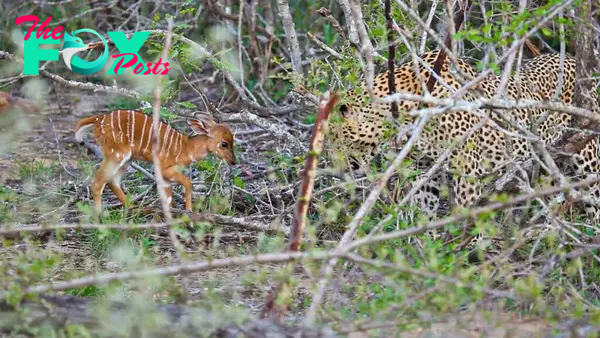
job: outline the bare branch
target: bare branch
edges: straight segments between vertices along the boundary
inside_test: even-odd
[[[290,9],[287,0],[277,0],[277,4],[279,9],[279,15],[281,18],[286,36],[287,43],[291,54],[291,61],[293,70],[299,75],[297,76],[303,77],[302,63],[302,59],[298,40],[293,19],[290,13]]]
[[[393,36],[393,23],[391,13],[391,0],[385,0],[385,12],[387,33],[388,53],[388,86],[390,95],[394,94],[396,90],[394,66],[395,60],[395,48]],[[398,105],[395,101],[391,103],[391,113],[394,119],[397,119],[399,116]]]
[[[241,121],[254,124],[269,132],[274,136],[288,143],[295,151],[302,152],[306,152],[306,147],[296,138],[280,127],[277,126],[267,120],[260,117],[246,110],[241,110],[240,112],[228,115],[228,121]]]

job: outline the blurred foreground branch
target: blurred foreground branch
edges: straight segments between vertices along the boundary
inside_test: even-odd
[[[241,321],[234,319],[225,319],[221,313],[214,313],[201,308],[195,308],[180,304],[156,304],[149,302],[142,307],[133,302],[105,302],[71,296],[62,295],[60,296],[43,296],[40,301],[31,300],[23,302],[18,310],[5,303],[0,303],[0,331],[16,333],[27,328],[22,327],[24,322],[37,327],[48,326],[61,329],[67,322],[71,325],[81,325],[101,336],[137,336],[143,332],[145,337],[164,337],[168,336],[185,337],[282,337],[335,337],[329,329],[307,329],[279,324],[268,320],[252,319]],[[149,321],[158,324],[151,327],[144,325]],[[126,318],[142,318],[144,320],[126,320]]]

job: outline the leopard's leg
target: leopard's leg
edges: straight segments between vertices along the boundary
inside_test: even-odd
[[[577,176],[577,180],[585,180],[600,176],[600,138],[593,138],[586,146],[573,156],[573,163]],[[594,183],[585,188],[578,189],[580,190],[588,200],[583,202],[582,205],[586,215],[586,223],[596,227],[600,225],[600,183]]]
[[[444,186],[443,174],[437,172],[430,176],[415,192],[407,201],[407,208],[402,213],[404,218],[415,220],[415,216],[422,217],[426,220],[432,220],[436,218],[441,204],[441,192]],[[415,159],[415,161],[408,169],[417,170],[420,172],[407,187],[404,192],[408,193],[422,179],[433,163],[432,159],[426,158]],[[425,233],[435,240],[439,236],[436,230],[430,230]],[[399,196],[398,200],[402,200],[402,196]]]
[[[482,163],[482,157],[481,146],[474,142],[467,141],[468,146],[464,146],[458,149],[450,158],[450,167],[452,175],[452,181],[451,183],[453,195],[451,209],[452,212],[462,211],[459,209],[468,209],[474,206],[482,195],[484,186],[481,179],[484,174],[484,169]],[[465,247],[471,248],[485,238],[478,234],[468,242]]]
[[[428,219],[432,219],[436,218],[438,210],[440,206],[440,192],[442,188],[442,177],[439,172],[432,175],[421,186],[410,199],[409,204],[421,211],[426,215]],[[432,159],[422,158],[415,161],[414,168],[420,171],[411,185],[411,188],[422,179],[433,163]]]

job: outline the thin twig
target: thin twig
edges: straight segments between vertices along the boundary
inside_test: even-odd
[[[279,15],[281,18],[287,42],[289,50],[291,54],[291,58],[292,68],[298,75],[301,79],[303,76],[302,63],[302,59],[298,40],[293,19],[290,13],[290,9],[287,0],[277,0],[277,4],[279,11]]]
[[[161,87],[162,73],[156,76],[156,85],[154,91],[153,116],[152,133],[153,134],[152,141],[153,162],[155,175],[155,179],[157,183],[157,188],[163,211],[167,223],[172,223],[173,217],[170,208],[170,203],[167,199],[166,189],[173,189],[165,181],[162,172],[163,168],[159,157],[160,147],[159,141],[160,137],[160,125]],[[167,60],[169,55],[169,49],[171,44],[173,23],[171,19],[168,19],[168,27],[165,39],[165,43],[161,56],[163,60]],[[169,229],[170,238],[176,254],[177,260],[181,263],[181,257],[179,253],[183,248],[173,228]],[[184,289],[184,294],[187,295],[189,288],[187,278],[185,275],[183,279]]]
[[[385,12],[387,33],[388,53],[388,83],[389,95],[393,95],[396,91],[395,78],[395,74],[394,70],[395,66],[395,46],[393,36],[393,23],[391,13],[391,0],[385,0]],[[399,115],[398,105],[395,101],[391,103],[391,113],[394,119],[398,119]]]

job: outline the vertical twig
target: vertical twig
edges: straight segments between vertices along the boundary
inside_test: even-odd
[[[167,223],[172,223],[173,219],[169,204],[168,203],[165,190],[168,186],[162,174],[162,169],[159,156],[160,117],[161,99],[161,87],[162,74],[157,74],[156,79],[157,83],[154,89],[153,115],[152,134],[152,143],[153,161],[156,183],[157,181],[157,188],[165,218]],[[164,48],[161,57],[163,61],[167,60],[172,37],[172,29],[173,23],[171,19],[168,19],[168,27],[165,39]],[[175,250],[177,259],[181,260],[179,253],[179,251],[182,247],[172,226],[169,230],[171,240]],[[183,284],[185,289],[183,294],[187,294],[188,290],[188,284],[186,279],[184,277]]]
[[[352,15],[357,24],[358,33],[360,38],[360,61],[363,56],[366,62],[365,68],[365,81],[367,85],[367,91],[370,97],[375,97],[373,88],[374,74],[374,70],[373,55],[375,55],[375,51],[372,43],[368,35],[363,18],[363,14],[360,6],[360,2],[352,2],[350,5]]]
[[[342,9],[343,12],[346,19],[346,24],[348,28],[348,39],[352,44],[357,45],[359,42],[358,25],[363,23],[358,21],[353,14],[352,9],[349,2],[353,0],[337,0],[338,4]]]
[[[161,169],[161,165],[159,155],[159,144],[160,122],[161,94],[161,88],[162,74],[157,74],[156,79],[157,83],[154,89],[153,116],[152,134],[153,134],[152,144],[153,158],[153,162],[155,169],[155,178],[157,182],[157,187],[165,217],[168,223],[172,221],[172,216],[164,189],[168,187],[164,180]],[[168,30],[166,35],[164,48],[161,57],[165,61],[168,56],[169,47],[171,43],[172,31],[172,21],[168,20]]]
[[[594,112],[598,111],[596,103],[590,92],[595,90],[593,73],[598,71],[598,61],[595,56],[594,51],[596,49],[594,35],[594,26],[595,19],[591,0],[584,0],[576,10],[576,23],[575,52],[576,66],[575,83],[573,103],[574,106],[590,110]],[[559,140],[555,141],[555,145],[565,145],[557,147],[559,151],[573,153],[577,153],[587,145],[593,138],[598,137],[594,133],[584,132],[580,132],[577,130],[594,130],[598,127],[598,123],[578,116],[572,124],[575,128],[566,131]]]
[[[256,32],[257,24],[257,13],[259,5],[259,1],[252,1],[249,7],[246,7],[246,12],[248,23],[248,50],[250,57],[255,76],[257,76],[261,85],[264,85],[265,80],[266,76],[263,72],[264,66],[260,63],[261,59],[265,60],[269,60],[269,58],[261,58],[257,36]]]
[[[300,242],[306,225],[306,217],[313,190],[315,175],[319,157],[323,150],[323,146],[326,133],[328,126],[328,119],[338,99],[337,92],[330,96],[327,92],[324,98],[321,102],[312,134],[310,142],[310,146],[308,156],[306,160],[305,167],[302,173],[302,181],[300,189],[300,195],[297,202],[297,209],[291,233],[289,251],[299,251]]]
[[[470,8],[471,4],[471,0],[467,0],[467,2],[464,8],[460,10],[456,18],[454,26],[455,31],[459,31],[464,19],[466,11]],[[434,64],[433,71],[435,74],[439,76],[440,72],[446,56],[446,54],[443,49],[440,49],[438,56]],[[427,88],[430,93],[433,89],[435,82],[435,77],[431,73],[427,83]],[[446,37],[445,44],[446,47],[451,50],[452,46],[452,37],[451,30],[449,30]],[[449,12],[452,11],[448,0],[445,0],[446,7]]]
[[[426,23],[427,27],[430,27],[434,17],[438,2],[438,0],[434,0],[431,5],[429,15],[428,15]],[[427,31],[423,30],[422,36],[418,52],[420,54],[424,53],[426,44],[427,36]]]
[[[281,18],[291,56],[291,61],[293,70],[299,75],[297,76],[303,77],[301,53],[293,19],[290,13],[290,9],[287,0],[277,0],[277,3],[279,11],[279,15]]]
[[[395,59],[395,46],[393,36],[393,25],[391,13],[391,0],[385,0],[385,12],[387,31],[388,53],[388,79],[389,95],[392,95],[396,92],[395,87],[394,65]],[[391,112],[394,119],[397,119],[399,116],[398,105],[396,101],[391,102]]]
[[[244,47],[242,41],[242,28],[243,20],[244,6],[245,0],[239,0],[239,7],[240,5],[238,16],[238,58],[240,77],[240,82],[243,86],[245,74],[244,70],[243,58],[242,56]]]
[[[337,92],[330,97],[327,93],[321,102],[312,133],[308,155],[305,163],[305,167],[301,175],[302,181],[296,206],[296,211],[290,235],[289,251],[294,252],[298,252],[303,234],[306,227],[306,217],[313,190],[319,156],[322,153],[325,135],[327,130],[329,117],[338,99]],[[280,322],[286,310],[286,306],[276,306],[275,302],[279,294],[287,285],[288,280],[285,280],[270,292],[260,315],[263,319],[268,317]],[[291,262],[287,267],[291,269],[295,266],[296,262]]]
[[[272,48],[273,44],[276,39],[274,38],[275,22],[274,15],[270,0],[263,0],[261,7],[265,17],[266,23],[265,28],[269,35],[269,41],[266,47],[265,46],[264,58],[261,71],[260,72],[261,79],[260,80],[261,84],[264,86],[266,80],[269,73],[269,67],[271,58]],[[253,12],[253,16],[256,17],[256,13]]]
[[[593,111],[594,103],[588,92],[590,88],[595,88],[593,84],[593,71],[597,69],[597,61],[594,56],[594,31],[593,24],[595,20],[591,0],[584,0],[581,5],[576,11],[577,29],[577,33],[575,38],[576,44],[576,77],[574,93],[574,102],[575,106]]]

